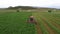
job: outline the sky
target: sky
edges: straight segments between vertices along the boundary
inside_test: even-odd
[[[60,6],[60,0],[0,0],[0,8],[5,8],[10,6],[14,6],[12,7],[17,6],[30,6],[43,7],[55,7]]]

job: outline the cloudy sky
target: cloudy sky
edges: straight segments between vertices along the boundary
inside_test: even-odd
[[[0,0],[0,8],[4,8],[10,6],[19,6],[17,5],[26,6],[31,6],[44,7],[53,7],[60,6],[60,0]]]

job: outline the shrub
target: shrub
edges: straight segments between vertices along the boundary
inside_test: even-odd
[[[16,11],[19,12],[19,10]]]

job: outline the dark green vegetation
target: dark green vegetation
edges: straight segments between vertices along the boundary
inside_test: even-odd
[[[0,16],[0,34],[35,34],[36,32],[34,24],[30,24],[26,22],[28,21],[26,21],[29,15],[30,17],[31,13],[32,12],[18,12],[20,13],[16,12],[9,12],[7,13],[6,11],[5,13],[1,13]]]
[[[43,32],[38,34],[60,34],[60,11],[56,11],[49,13],[48,11],[44,12],[46,11],[40,12],[42,11],[38,12],[40,11],[36,12],[26,12],[28,11],[24,12],[20,11],[22,12],[16,12],[16,10],[0,10],[0,34],[37,34],[38,33],[37,30],[36,25],[31,23],[27,23],[27,20],[30,15],[33,15],[34,17],[37,21],[37,22],[39,25],[40,31]]]
[[[19,12],[19,10],[16,11]]]
[[[27,6],[16,6],[14,7],[10,6],[6,9],[19,9],[19,8],[23,10],[28,10],[33,9],[37,9],[37,7]]]
[[[47,11],[50,13],[53,11],[49,10]]]

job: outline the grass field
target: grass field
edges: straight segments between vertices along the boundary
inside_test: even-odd
[[[45,12],[17,12],[14,10],[0,10],[0,34],[60,34],[60,12],[59,11],[51,12],[53,13]],[[33,15],[36,21],[37,21],[37,25],[31,23],[27,23],[27,21],[26,21],[30,15]],[[10,11],[11,11],[11,12],[10,13]]]
[[[59,15],[60,12],[54,12],[50,13],[46,12],[36,12],[32,14],[35,16],[35,20],[36,18],[39,24],[41,29],[40,29],[42,32],[42,34],[60,34],[60,13]]]

